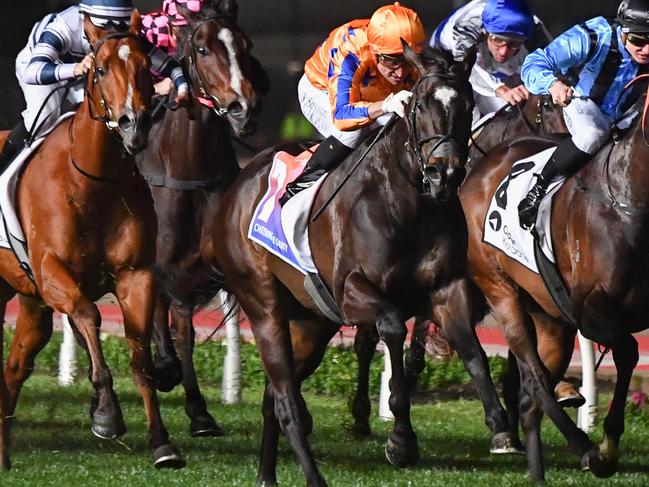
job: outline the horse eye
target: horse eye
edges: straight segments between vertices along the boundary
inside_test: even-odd
[[[207,51],[204,46],[199,46],[197,50],[200,55],[205,56],[207,53]]]
[[[98,75],[103,76],[106,74],[106,70],[102,67],[97,66],[95,69]]]

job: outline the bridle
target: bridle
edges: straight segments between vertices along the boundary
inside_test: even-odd
[[[221,19],[233,19],[236,17],[231,14],[221,14],[206,18],[199,22],[192,30],[188,38],[189,48],[189,56],[182,55],[188,58],[189,70],[192,75],[192,78],[196,80],[198,85],[198,89],[200,96],[194,96],[198,101],[205,106],[211,109],[220,117],[227,115],[228,111],[227,107],[219,100],[219,98],[208,90],[199,70],[196,63],[196,54],[197,48],[194,39],[197,32],[204,24]]]
[[[95,61],[100,48],[109,40],[127,38],[132,38],[139,42],[139,38],[131,32],[112,32],[97,41],[96,46],[92,46],[93,67],[92,68],[93,74],[89,88],[87,83],[85,89],[85,95],[92,101],[88,105],[89,115],[94,120],[104,123],[111,132],[115,131],[118,126],[118,122],[114,119],[110,109],[105,99],[104,91],[100,80],[99,71],[104,68],[96,66]],[[95,106],[95,100],[92,95],[95,85],[99,91],[99,104],[105,114],[99,115]]]
[[[430,193],[431,185],[437,182],[432,180],[426,169],[431,166],[438,170],[437,164],[430,165],[426,163],[433,157],[449,157],[458,154],[461,158],[465,157],[468,151],[465,144],[460,141],[452,134],[438,134],[427,137],[422,137],[419,132],[416,112],[421,110],[423,107],[421,100],[416,99],[411,103],[407,118],[409,127],[408,134],[408,140],[406,143],[406,149],[415,159],[422,177],[423,193]],[[450,81],[454,81],[457,79],[449,74],[436,72],[420,77],[412,91],[416,94],[418,86],[424,81],[431,79],[438,79]],[[426,152],[424,152],[424,146],[430,143],[433,143],[431,148]],[[408,178],[407,178],[413,186],[419,187]]]

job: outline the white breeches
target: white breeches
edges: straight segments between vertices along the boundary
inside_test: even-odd
[[[362,142],[366,138],[380,126],[385,124],[390,117],[385,115],[378,118],[373,124],[359,129],[348,131],[342,131],[336,128],[333,122],[333,116],[327,91],[318,89],[312,85],[304,74],[298,83],[298,94],[300,105],[302,112],[306,118],[318,131],[324,137],[333,136],[347,147],[354,148],[358,147]]]
[[[611,130],[612,121],[610,117],[603,113],[598,105],[593,100],[575,99],[567,106],[563,110],[565,121],[576,147],[582,151],[592,155],[596,153],[599,148],[603,146],[609,138]]]

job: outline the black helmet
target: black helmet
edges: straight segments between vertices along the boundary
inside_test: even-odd
[[[623,32],[628,33],[649,33],[649,0],[623,0],[619,7],[617,16],[618,20],[622,27]]]

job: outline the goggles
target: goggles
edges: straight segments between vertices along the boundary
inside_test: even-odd
[[[628,33],[627,38],[628,42],[635,46],[635,47],[642,48],[649,45],[649,33],[636,34],[634,33]]]
[[[387,68],[391,70],[395,70],[405,66],[407,62],[404,56],[400,55],[396,55],[378,54],[377,56],[378,62]]]
[[[516,40],[508,39],[492,34],[488,34],[488,38],[491,43],[498,48],[502,47],[506,47],[510,49],[519,49],[523,46],[524,42],[523,40]]]

